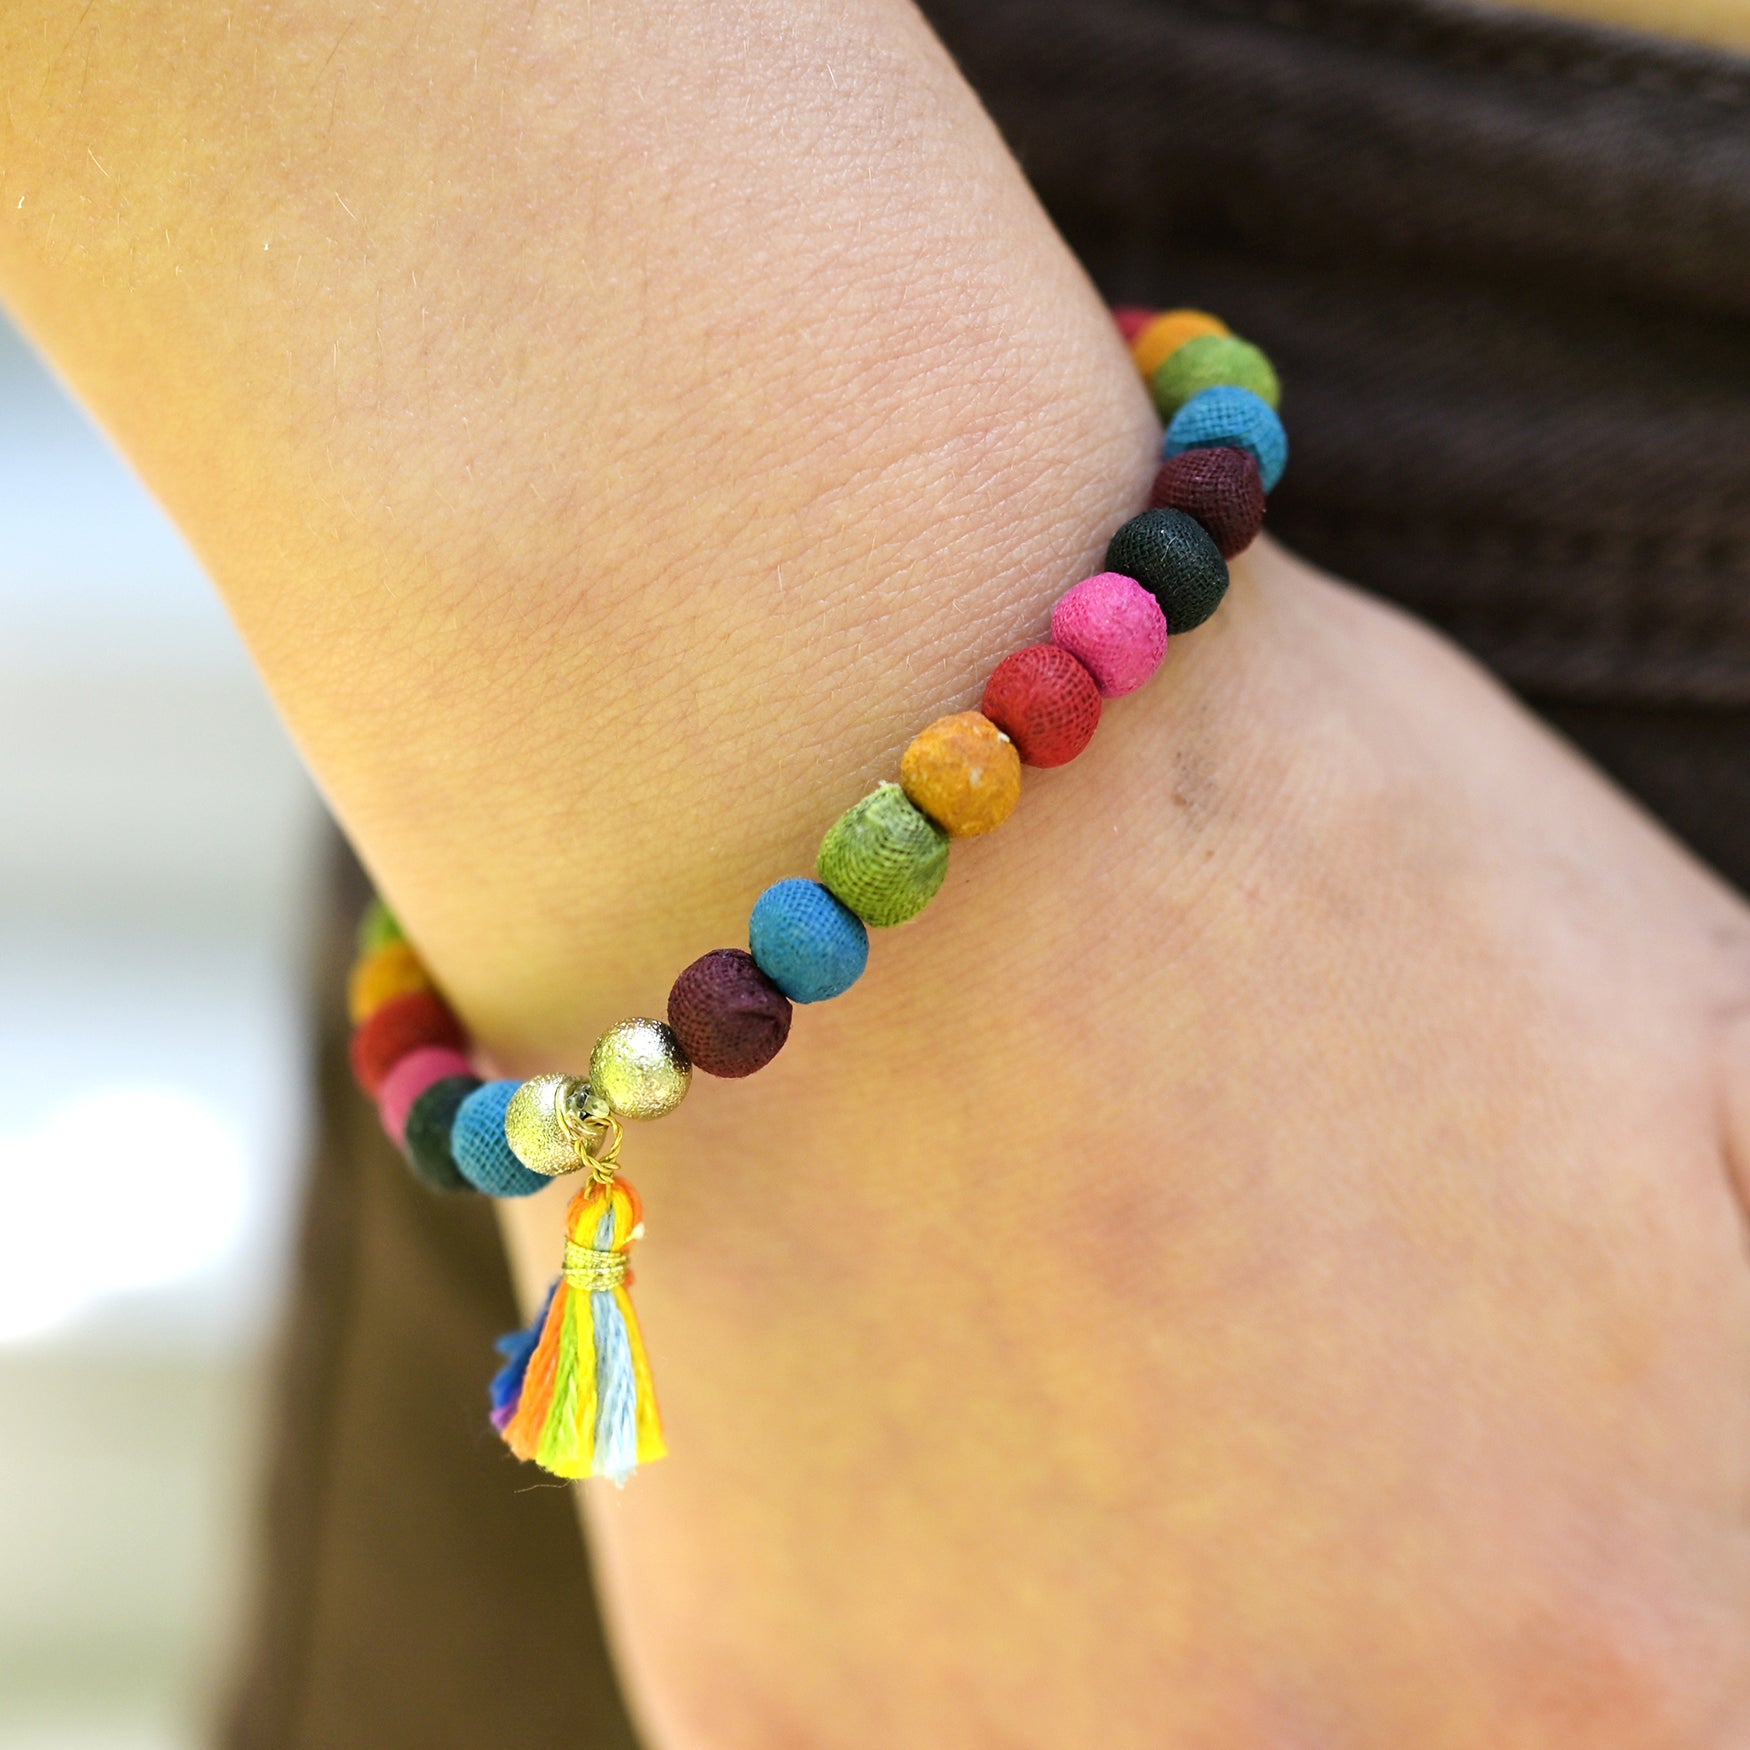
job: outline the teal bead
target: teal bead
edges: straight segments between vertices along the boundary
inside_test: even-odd
[[[820,849],[817,871],[821,883],[859,918],[879,928],[899,924],[918,914],[941,887],[947,873],[950,836],[913,805],[899,784],[885,783],[845,812],[829,831]]]
[[[770,886],[758,899],[750,916],[749,947],[758,968],[794,1003],[812,1003],[834,998],[846,991],[863,975],[868,959],[868,934],[863,922],[819,882],[792,877]]]
[[[1163,459],[1169,459],[1193,448],[1232,447],[1248,451],[1257,463],[1265,492],[1274,491],[1288,460],[1288,441],[1280,419],[1267,402],[1249,390],[1229,385],[1202,390],[1174,415],[1163,438]]]
[[[553,1183],[551,1178],[527,1169],[510,1150],[505,1131],[505,1112],[521,1083],[513,1080],[498,1080],[479,1087],[462,1102],[455,1115],[450,1138],[452,1157],[462,1177],[475,1189],[491,1197],[510,1198],[530,1195]]]

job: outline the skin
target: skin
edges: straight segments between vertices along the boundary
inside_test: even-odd
[[[637,1284],[675,1457],[586,1503],[630,1694],[654,1750],[917,1745],[1307,1750],[1725,1747],[1750,1744],[1750,1294],[1743,1213],[1750,918],[1735,896],[1443,642],[1262,542],[1237,568],[1229,601],[1066,772],[1032,773],[1012,824],[957,851],[947,887],[922,920],[878,940],[869,978],[841,1001],[803,1012],[783,1057],[748,1084],[710,1083],[624,1151],[649,1213]],[[659,1009],[675,969],[742,934],[747,907],[937,714],[970,706],[991,663],[1029,637],[1146,490],[1156,428],[1111,324],[933,39],[893,0],[662,10],[624,5],[11,5],[1,10],[0,289],[196,541],[336,811],[469,1023],[507,1071],[579,1067],[606,1023]],[[504,1212],[513,1257],[531,1298],[553,1270],[564,1187]]]

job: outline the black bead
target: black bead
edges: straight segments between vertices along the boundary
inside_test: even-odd
[[[1177,509],[1155,509],[1135,517],[1118,529],[1107,550],[1105,569],[1136,579],[1156,597],[1166,618],[1170,634],[1177,635],[1201,625],[1217,610],[1229,586],[1228,567],[1213,539],[1194,518]]]
[[[432,1189],[447,1192],[470,1192],[475,1189],[457,1168],[451,1151],[450,1138],[455,1116],[463,1101],[484,1084],[472,1075],[457,1075],[438,1080],[422,1093],[410,1109],[405,1130],[405,1151],[416,1175]]]

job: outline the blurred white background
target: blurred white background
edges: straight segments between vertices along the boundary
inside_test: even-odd
[[[0,1750],[179,1750],[205,1742],[222,1663],[244,1599],[264,1370],[285,1273],[306,1124],[306,949],[321,840],[320,808],[223,612],[194,561],[152,502],[12,332],[0,326],[0,1107]]]

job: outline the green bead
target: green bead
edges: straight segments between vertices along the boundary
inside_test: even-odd
[[[1280,405],[1280,384],[1267,356],[1253,344],[1230,335],[1203,335],[1183,343],[1156,369],[1151,384],[1155,404],[1162,419],[1168,422],[1183,405],[1204,390],[1219,387],[1239,387],[1253,392],[1274,409]]]
[[[417,1176],[435,1191],[471,1193],[475,1190],[456,1165],[450,1140],[456,1114],[466,1099],[483,1085],[477,1076],[459,1075],[442,1079],[423,1092],[411,1108],[407,1119],[404,1142],[406,1154]]]
[[[822,884],[856,915],[873,926],[893,926],[914,917],[939,890],[947,873],[950,836],[913,805],[899,785],[886,782],[843,814],[828,832],[819,852],[818,875]]]
[[[357,930],[357,945],[360,958],[364,957],[384,947],[404,940],[404,934],[398,922],[381,898],[374,896],[362,915]]]

